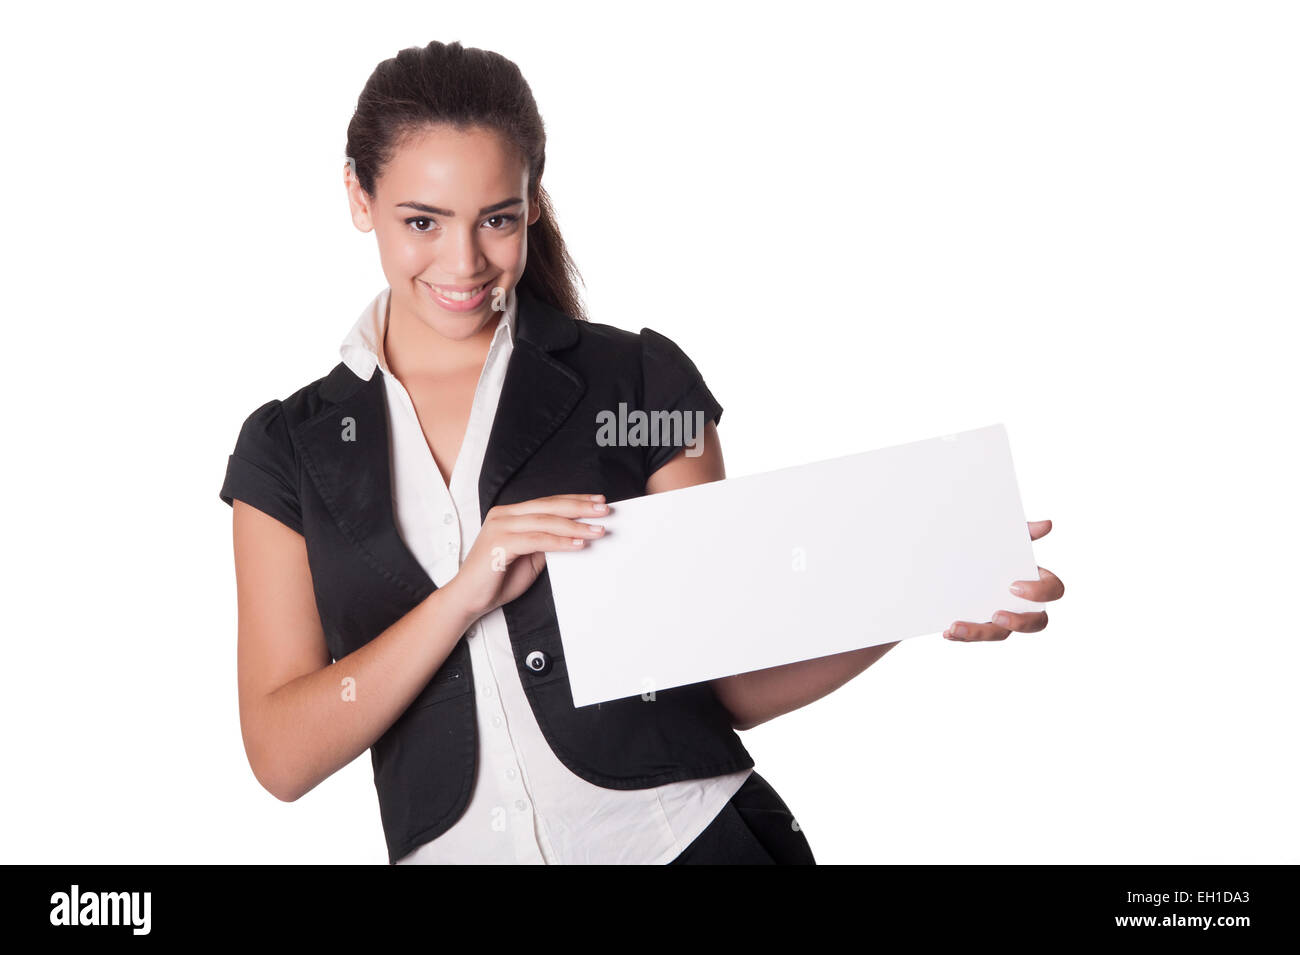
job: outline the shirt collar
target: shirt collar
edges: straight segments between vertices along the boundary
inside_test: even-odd
[[[391,286],[385,286],[364,309],[340,346],[340,354],[344,363],[362,380],[369,380],[377,366],[386,374],[391,375],[382,349],[391,296]],[[507,298],[505,311],[493,337],[489,353],[508,344],[513,347],[516,331],[517,301],[516,289],[512,288]]]

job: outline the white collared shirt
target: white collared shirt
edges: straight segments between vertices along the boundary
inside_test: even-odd
[[[703,831],[751,773],[751,768],[720,776],[682,781],[645,789],[617,790],[596,786],[573,773],[553,754],[536,721],[517,670],[503,609],[499,607],[476,621],[467,634],[475,691],[478,740],[478,774],[467,810],[447,832],[404,856],[398,863],[620,864],[667,864]],[[404,542],[438,587],[447,585],[467,557],[481,527],[478,479],[514,342],[517,297],[512,288],[476,388],[467,428],[448,487],[435,463],[408,392],[388,368],[382,346],[392,288],[386,286],[365,309],[339,349],[345,364],[365,381],[379,368],[384,375],[388,410],[395,521]]]

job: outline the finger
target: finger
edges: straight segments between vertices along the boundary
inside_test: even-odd
[[[496,505],[502,510],[508,512],[531,512],[539,508],[543,510],[555,504],[572,501],[583,502],[604,502],[606,496],[602,493],[583,493],[559,494],[530,499],[512,504],[502,505]]]
[[[558,535],[541,532],[513,535],[498,545],[505,556],[502,569],[512,563],[515,559],[546,551],[572,551],[582,549],[587,543],[586,539],[573,537],[569,535]]]
[[[1039,580],[1035,581],[1020,580],[1014,582],[1009,588],[1010,592],[1025,599],[1037,602],[1046,602],[1059,599],[1064,593],[1064,586],[1059,577],[1049,570],[1039,565]]]
[[[532,499],[508,506],[518,511],[524,512],[547,511],[554,508],[567,506],[571,503],[576,503],[583,506],[594,504],[606,504],[605,494],[589,493],[561,494]]]
[[[602,495],[593,495],[571,494],[539,498],[508,505],[497,505],[490,509],[485,516],[484,521],[513,515],[547,513],[575,517],[579,516],[606,515],[610,512],[610,507]],[[592,500],[597,496],[600,500]]]
[[[1031,541],[1036,540],[1041,538],[1051,531],[1052,527],[1052,522],[1048,520],[1027,522]]]
[[[1037,632],[1042,630],[1047,626],[1048,618],[1047,614],[1041,611],[1035,612],[1017,613],[1005,611],[999,611],[993,615],[991,623],[1015,632]]]
[[[506,516],[498,521],[498,533],[515,534],[543,531],[559,536],[594,539],[604,533],[604,525],[594,524],[545,513]]]
[[[944,632],[944,638],[960,642],[974,642],[1004,640],[1009,636],[1009,631],[990,622],[978,624],[966,621],[957,621]]]

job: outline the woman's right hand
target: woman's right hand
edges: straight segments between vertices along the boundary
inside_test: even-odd
[[[487,513],[474,544],[457,573],[443,588],[455,593],[455,599],[470,619],[476,619],[515,599],[531,586],[545,566],[544,551],[571,551],[583,548],[586,541],[600,537],[605,527],[579,522],[578,517],[606,516],[610,511],[601,494],[561,494],[491,508]]]

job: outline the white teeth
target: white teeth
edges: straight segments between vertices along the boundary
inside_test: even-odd
[[[486,282],[473,290],[468,292],[453,292],[442,289],[436,286],[432,286],[438,294],[452,301],[468,301],[475,297],[483,288]]]

